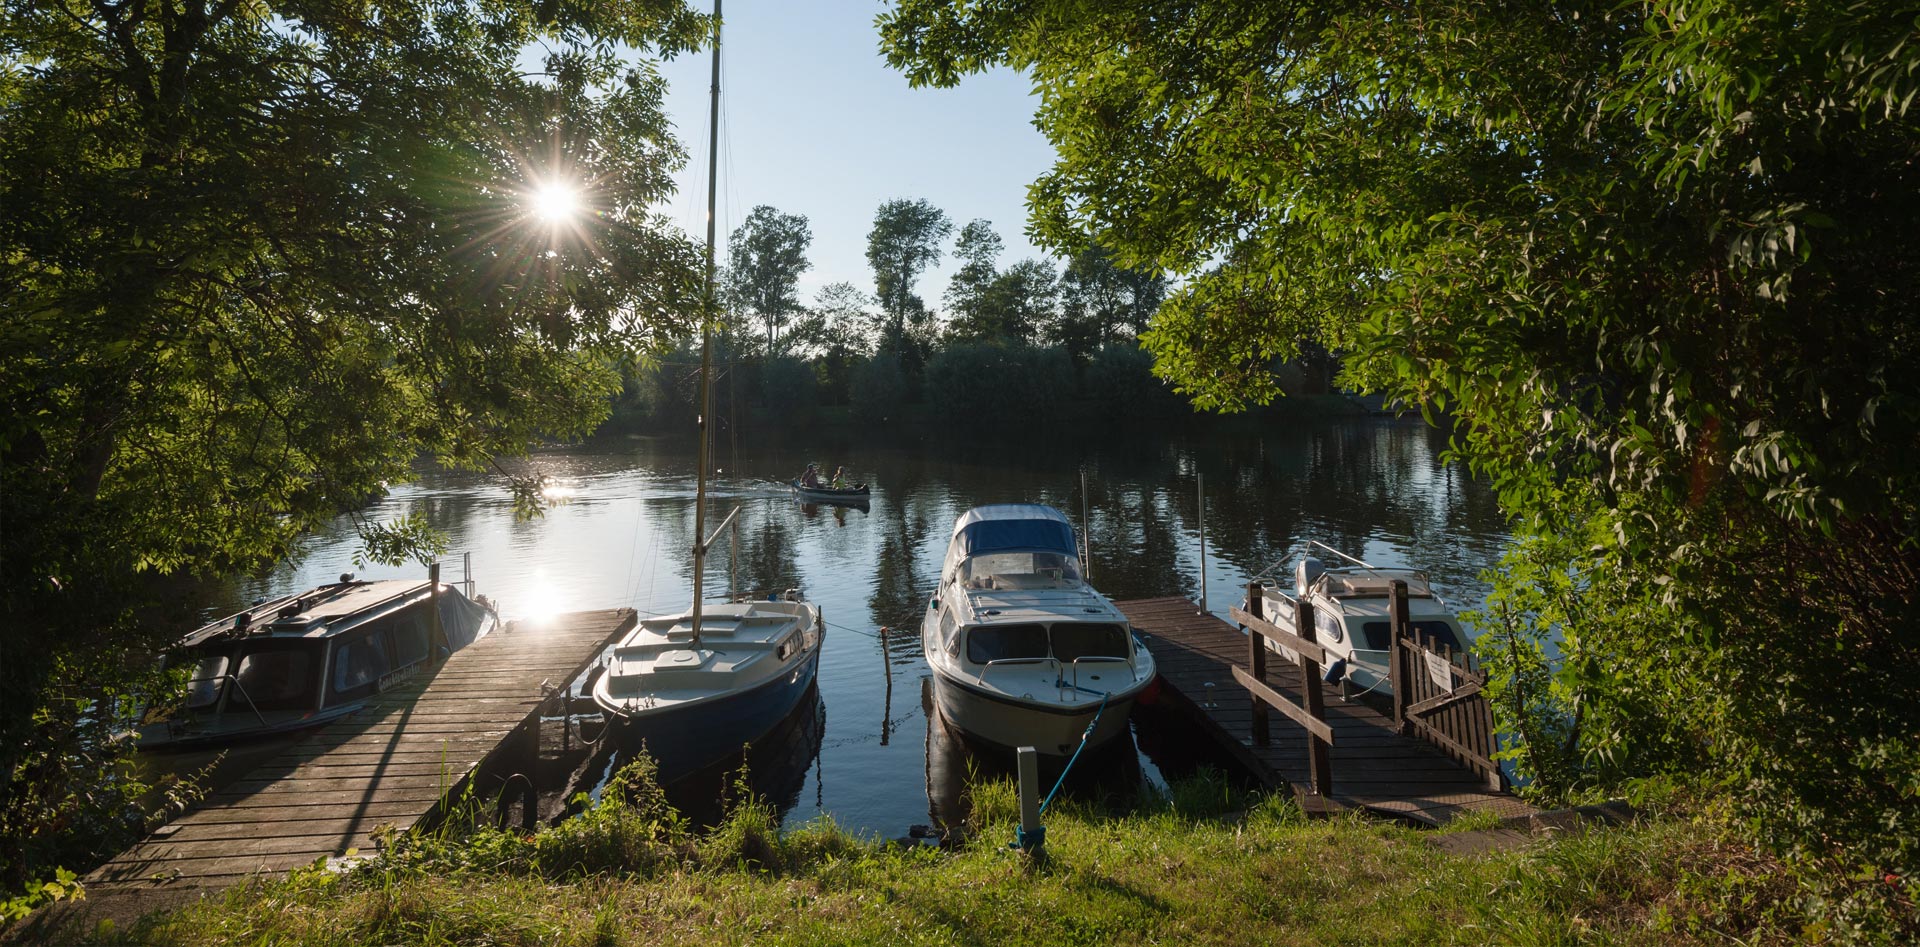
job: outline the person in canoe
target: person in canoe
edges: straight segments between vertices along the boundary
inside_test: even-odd
[[[811,489],[820,489],[822,485],[816,465],[809,463],[799,481],[800,486]]]
[[[847,481],[845,475],[845,469],[843,465],[837,466],[831,479],[831,486],[833,489],[840,490],[846,489],[850,486]]]

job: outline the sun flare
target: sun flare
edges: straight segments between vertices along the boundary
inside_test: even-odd
[[[529,194],[530,208],[535,216],[552,224],[557,225],[574,220],[581,212],[581,203],[578,190],[563,181],[548,181],[539,184]]]

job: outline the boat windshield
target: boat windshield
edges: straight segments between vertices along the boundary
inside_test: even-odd
[[[317,677],[312,645],[294,648],[280,647],[254,648],[240,657],[234,676],[239,688],[229,701],[229,709],[236,709],[250,701],[253,708],[261,711],[314,709]]]
[[[1074,588],[1083,583],[1077,557],[1051,552],[1003,552],[972,557],[961,563],[958,574],[959,581],[968,589],[1028,590]]]
[[[1416,637],[1424,635],[1429,642],[1457,651],[1464,650],[1452,624],[1443,620],[1416,620],[1411,622],[1412,632]],[[1361,625],[1368,649],[1384,651],[1389,648],[1391,641],[1391,623],[1384,621],[1369,621]]]
[[[1063,662],[1090,657],[1128,658],[1130,654],[1127,631],[1121,625],[1108,623],[1061,622],[1050,627],[1040,624],[987,625],[970,629],[967,638],[967,657],[972,663],[983,664],[994,660],[1051,658]]]
[[[202,656],[195,667],[187,685],[187,706],[191,709],[209,708],[217,703],[228,665],[228,657],[222,653]]]

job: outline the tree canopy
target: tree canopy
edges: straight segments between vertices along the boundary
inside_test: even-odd
[[[1058,160],[1030,189],[1033,233],[1056,251],[1102,245],[1124,266],[1159,265],[1183,278],[1143,336],[1160,372],[1203,406],[1232,410],[1276,395],[1271,366],[1313,339],[1344,355],[1349,379],[1456,421],[1456,447],[1539,539],[1520,553],[1548,559],[1508,575],[1518,585],[1561,582],[1591,608],[1564,610],[1566,651],[1557,679],[1582,774],[1701,770],[1731,787],[1767,838],[1787,849],[1912,868],[1920,853],[1909,793],[1920,752],[1920,698],[1895,681],[1919,676],[1920,340],[1914,313],[1920,263],[1909,245],[1920,207],[1920,132],[1909,109],[1920,92],[1914,8],[1904,3],[1668,2],[1509,5],[1174,0],[1107,4],[901,0],[879,19],[884,54],[916,84],[953,85],[966,74],[1005,64],[1031,77]]]
[[[779,354],[779,331],[802,310],[798,292],[798,279],[811,266],[805,254],[813,236],[805,215],[783,213],[769,205],[756,206],[742,225],[730,237],[730,259],[727,275],[730,300],[736,307],[757,319],[765,327],[767,353]]]
[[[874,272],[877,301],[889,320],[884,345],[894,350],[905,341],[907,330],[929,316],[924,303],[914,291],[915,282],[926,268],[938,262],[942,254],[941,244],[953,230],[953,225],[945,213],[925,199],[900,198],[883,202],[877,210],[868,241],[867,258]]]
[[[0,427],[0,613],[0,773],[0,881],[13,886],[41,868],[54,817],[76,827],[110,804],[97,776],[116,749],[113,717],[92,700],[127,695],[128,671],[165,643],[166,624],[134,622],[135,607],[176,598],[180,577],[221,575],[274,560],[303,532],[407,477],[416,457],[476,470],[525,451],[537,439],[589,432],[619,384],[613,365],[682,332],[697,318],[699,256],[679,232],[647,211],[667,194],[682,156],[660,107],[664,83],[642,56],[678,55],[703,43],[711,23],[676,0],[587,5],[189,0],[10,4],[0,27],[0,383],[8,409]],[[372,558],[431,555],[436,543],[423,521],[361,524]],[[529,190],[565,181],[579,185],[594,214],[575,224],[547,224],[525,208]]]

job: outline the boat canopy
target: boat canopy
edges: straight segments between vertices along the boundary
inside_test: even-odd
[[[951,578],[957,565],[972,558],[1003,553],[1052,553],[1071,559],[1077,558],[1078,551],[1070,522],[1065,515],[1050,507],[1036,504],[999,504],[973,508],[956,521],[944,568],[945,574]]]

